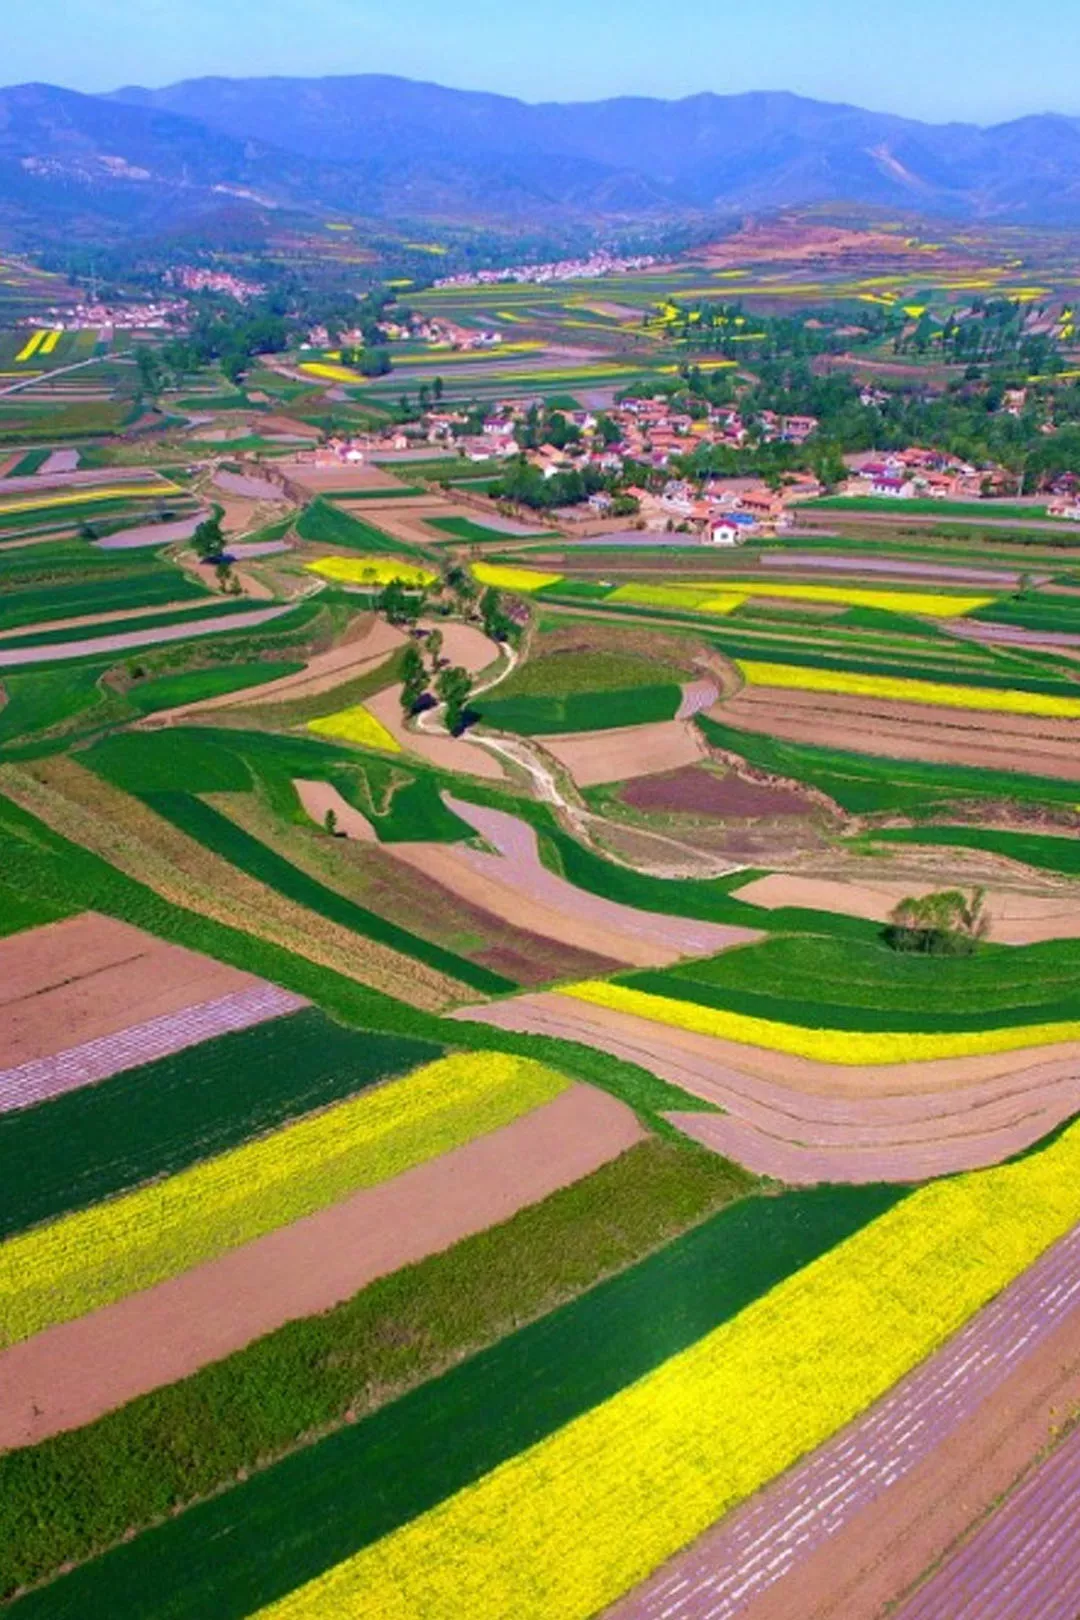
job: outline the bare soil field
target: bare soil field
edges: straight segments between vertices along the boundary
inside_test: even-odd
[[[540,736],[536,739],[570,774],[580,788],[670,772],[700,762],[708,753],[698,730],[687,721],[672,720],[603,731]]]
[[[106,784],[71,759],[55,756],[24,767],[0,766],[0,790],[65,836],[83,845],[172,902],[272,942],[349,977],[433,1012],[476,999],[474,990],[412,958],[316,915],[242,872],[183,833],[135,799]]]
[[[0,1355],[0,1449],[33,1444],[61,1430],[77,1427],[148,1391],[176,1381],[294,1319],[330,1309],[377,1278],[440,1251],[579,1180],[641,1141],[646,1133],[626,1105],[585,1085],[579,1085],[508,1125],[317,1214],[272,1233],[178,1277],[16,1345]]]
[[[1080,634],[1074,633],[1032,629],[1014,625],[987,623],[969,620],[942,621],[942,628],[959,638],[991,645],[1020,645],[1037,649],[1044,648],[1056,651],[1080,648]]]
[[[849,696],[745,687],[737,696],[711,711],[723,724],[785,740],[922,762],[968,765],[1001,771],[1016,771],[1080,782],[1080,722],[958,709]]]
[[[794,788],[777,787],[747,780],[733,772],[723,776],[697,766],[688,766],[674,772],[631,781],[620,792],[620,800],[632,808],[647,813],[712,816],[735,819],[811,815],[817,807],[813,799]]]
[[[899,1611],[899,1620],[934,1620],[943,1614],[958,1613],[961,1605],[973,1597],[984,1620],[1027,1620],[1036,1613],[1043,1620],[1075,1620],[1080,1608],[1080,1429],[1074,1427],[1069,1437],[1035,1468],[1023,1484]],[[1080,1407],[1080,1377],[1063,1378],[1052,1390],[1058,1412],[1063,1400]],[[1056,1441],[1054,1410],[1040,1414],[1044,1446]],[[1014,1446],[1018,1459],[1029,1446]]]
[[[105,551],[117,551],[153,547],[162,547],[187,541],[192,537],[196,528],[208,515],[208,511],[204,511],[172,523],[142,525],[124,530],[95,542],[96,548]]]
[[[336,828],[341,836],[367,843],[377,843],[375,830],[367,818],[345,800],[330,783],[300,779],[292,780],[306,814],[319,826],[325,826],[327,815],[332,812],[336,820]]]
[[[3,1015],[0,1036],[0,1066],[9,1069],[189,1008],[261,985],[250,975],[154,937],[117,920],[90,912],[0,941],[0,1007]]]
[[[641,911],[581,890],[542,865],[535,829],[519,818],[445,795],[446,805],[472,827],[496,853],[489,853],[463,845],[396,845],[394,855],[429,872],[447,887],[498,914],[513,917],[530,930],[556,940],[572,940],[576,945],[628,965],[666,965],[684,956],[711,953],[760,938],[754,931]]]
[[[770,910],[791,906],[841,913],[884,923],[897,903],[912,892],[911,883],[885,880],[862,883],[792,874],[775,873],[756,880],[736,892],[738,898]],[[987,908],[995,942],[1020,946],[1056,939],[1080,937],[1080,887],[1072,892],[1033,894],[1011,889],[988,889]]]
[[[401,481],[374,465],[321,467],[282,458],[276,464],[290,481],[313,496],[323,493],[357,489],[386,489],[391,491],[401,487]]]
[[[249,475],[231,473],[221,468],[214,475],[214,485],[226,493],[251,501],[263,501],[275,503],[285,503],[289,498],[278,486],[268,480]]]
[[[892,1603],[1009,1487],[1045,1446],[1080,1395],[1080,1290],[1077,1283],[1080,1232],[1074,1230],[866,1414],[711,1529],[608,1612],[608,1620],[883,1620]],[[995,1599],[1003,1590],[1000,1568],[991,1572],[988,1606],[959,1602],[928,1610],[899,1611],[909,1620],[1071,1620],[1075,1612],[1048,1607],[998,1608]],[[1030,1592],[1040,1592],[1054,1565],[1021,1556],[1014,1567]],[[1074,1535],[1068,1567],[1076,1568]]]
[[[285,605],[217,618],[193,618],[187,622],[148,630],[124,632],[109,636],[40,647],[0,650],[0,667],[12,668],[42,662],[45,655],[50,662],[126,651],[140,647],[153,646],[204,635],[249,630],[263,626],[289,611],[289,606]],[[198,604],[205,608],[210,604]]]

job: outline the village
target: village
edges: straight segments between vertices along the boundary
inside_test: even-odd
[[[799,505],[829,495],[883,503],[927,500],[973,502],[1015,495],[1015,479],[1000,466],[976,466],[934,448],[911,447],[897,452],[870,451],[843,456],[847,477],[827,488],[812,470],[794,470],[767,476],[696,476],[686,467],[699,451],[720,448],[738,451],[774,443],[810,448],[820,425],[815,417],[763,411],[745,417],[736,406],[710,406],[705,416],[693,416],[677,408],[667,395],[626,397],[606,410],[545,410],[540,398],[497,401],[484,412],[436,404],[414,421],[383,432],[332,438],[300,456],[322,468],[414,456],[422,449],[439,456],[453,455],[497,479],[508,465],[526,465],[546,481],[571,473],[598,475],[602,485],[575,501],[548,509],[554,521],[582,531],[605,527],[620,519],[645,532],[694,534],[704,544],[733,547],[752,537],[776,535],[794,527]],[[1080,521],[1080,481],[1066,473],[1054,486],[1047,515]]]

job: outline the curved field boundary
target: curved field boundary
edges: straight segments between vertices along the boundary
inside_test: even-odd
[[[898,1620],[1014,1620],[1075,1620],[1080,1611],[1080,1428],[1076,1430],[1003,1507],[895,1614]]]
[[[646,1134],[626,1105],[585,1085],[577,1085],[522,1117],[376,1187],[363,1189],[338,1205],[279,1230],[168,1281],[10,1348],[0,1356],[0,1450],[34,1444],[57,1432],[86,1424],[114,1407],[177,1380],[297,1318],[329,1310],[374,1280],[510,1218],[519,1210],[588,1175],[644,1139]]]
[[[933,1064],[850,1071],[847,1092],[830,1092],[827,1067],[781,1061],[770,1068],[777,1080],[738,1066],[740,1048],[582,1003],[576,1008],[554,993],[540,993],[454,1014],[516,1031],[578,1041],[637,1064],[724,1110],[723,1114],[676,1113],[668,1116],[686,1135],[758,1173],[797,1184],[911,1181],[994,1165],[1042,1140],[1080,1110],[1080,1076],[1075,1049],[1046,1062],[1035,1051],[983,1073],[973,1065]],[[966,1070],[977,1084],[956,1083]]]
[[[548,908],[562,919],[562,927],[570,931],[595,925],[622,942],[622,951],[607,952],[621,959],[671,962],[681,956],[711,954],[731,946],[753,942],[762,936],[754,930],[643,911],[583,890],[548,870],[541,861],[537,833],[528,822],[505,812],[472,804],[446,793],[443,797],[448,808],[476,831],[498,854],[492,855],[464,846],[454,846],[453,859],[475,872],[507,886],[519,897],[519,904]],[[534,920],[527,923],[538,932],[547,931]]]
[[[564,987],[559,994],[661,1024],[819,1062],[854,1066],[900,1064],[1003,1053],[1067,1043],[1080,1039],[1080,1019],[1069,1018],[935,1031],[812,1026],[737,1011],[700,1000],[683,999],[595,979]]]
[[[942,1349],[861,1418],[756,1499],[717,1526],[609,1612],[608,1620],[735,1620],[757,1598],[843,1529],[850,1519],[915,1468],[953,1433],[1075,1308],[1080,1297],[1080,1227],[1046,1253]],[[959,1620],[966,1610],[948,1606],[903,1612],[904,1620]],[[973,1610],[971,1620],[1006,1620],[991,1608]],[[1022,1620],[1044,1620],[1043,1609],[1027,1609]]]
[[[259,628],[293,610],[294,603],[213,619],[199,619],[154,630],[133,631],[87,640],[76,641],[43,647],[0,651],[0,667],[18,667],[45,661],[71,660],[99,654],[111,654],[141,647],[191,639],[224,632],[233,632]]]
[[[708,711],[720,698],[720,689],[714,681],[705,679],[684,685],[682,701],[675,717],[678,722],[692,719],[695,715]]]
[[[309,1004],[305,999],[272,985],[260,984],[148,1021],[55,1054],[0,1071],[0,1113],[23,1108],[176,1053],[220,1035],[245,1029],[300,1010]]]

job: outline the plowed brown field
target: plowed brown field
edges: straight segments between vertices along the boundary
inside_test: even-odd
[[[714,708],[713,716],[724,724],[784,740],[921,762],[954,764],[1056,777],[1080,783],[1080,721],[1047,719],[828,694],[746,687],[734,698]]]

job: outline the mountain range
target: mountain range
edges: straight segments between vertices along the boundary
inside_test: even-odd
[[[540,104],[378,75],[314,79],[200,79],[156,90],[129,87],[98,97],[37,83],[0,90],[0,224],[38,224],[57,229],[153,232],[208,217],[230,204],[394,221],[423,220],[505,226],[610,225],[628,220],[705,218],[827,202],[860,204],[972,221],[1069,226],[1080,224],[1080,119],[1046,113],[987,128],[961,123],[934,125],[774,91],[726,96],[707,93],[677,101],[631,98],[572,104]]]

